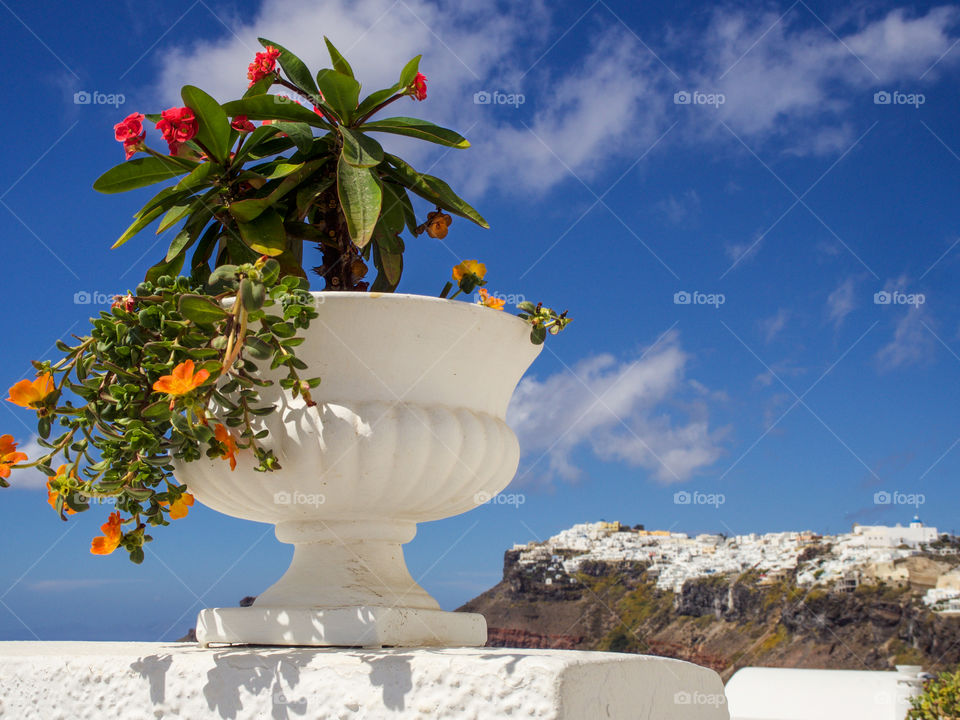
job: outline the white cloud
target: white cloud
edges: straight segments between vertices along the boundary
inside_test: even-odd
[[[863,129],[849,120],[851,109],[871,103],[871,92],[886,83],[916,78],[952,46],[957,10],[945,6],[915,17],[898,8],[871,20],[835,21],[840,41],[799,5],[780,20],[774,13],[716,10],[705,28],[691,25],[645,34],[644,41],[684,75],[681,82],[600,5],[591,11],[559,47],[550,47],[568,28],[556,21],[551,7],[542,1],[495,6],[428,0],[333,0],[322,4],[301,0],[265,0],[255,14],[236,21],[223,17],[231,31],[220,39],[166,49],[157,92],[168,103],[179,102],[179,86],[196,82],[220,99],[236,97],[246,88],[245,68],[258,48],[257,35],[283,42],[315,69],[330,64],[321,38],[327,34],[348,57],[368,90],[391,85],[404,61],[423,52],[422,68],[429,79],[429,100],[423,105],[403,100],[397,114],[422,115],[463,132],[475,145],[467,154],[448,152],[435,170],[471,199],[490,189],[540,195],[573,176],[590,185],[603,172],[624,170],[679,118],[685,124],[665,138],[663,147],[680,140],[737,142],[715,121],[720,119],[753,146],[774,140],[781,153],[836,153],[845,149]],[[672,105],[678,87],[724,92],[727,101],[718,109]],[[391,137],[386,143],[424,171],[445,151],[428,151],[423,143]],[[472,95],[479,90],[523,93],[528,101],[518,109],[474,104]],[[945,69],[960,59],[960,51],[946,53],[937,67]]]
[[[958,22],[958,11],[956,7],[943,6],[931,9],[926,15],[913,18],[906,17],[906,10],[894,9],[883,18],[868,25],[858,32],[846,36],[843,41],[863,62],[870,70],[880,76],[881,81],[913,79],[927,71],[939,58],[950,50],[956,40],[947,30]]]
[[[620,361],[607,353],[584,359],[574,367],[543,379],[528,378],[521,382],[508,412],[508,421],[518,434],[528,464],[521,467],[521,479],[535,477],[545,469],[548,475],[572,481],[581,475],[572,455],[584,446],[602,460],[621,462],[632,467],[643,467],[662,483],[682,481],[715,462],[723,452],[720,446],[724,430],[710,430],[705,406],[701,400],[687,400],[684,392],[692,388],[697,395],[703,395],[702,386],[688,384],[684,377],[688,355],[681,349],[677,335],[671,332],[638,358]]]
[[[910,308],[905,310],[896,323],[893,338],[877,352],[876,358],[880,371],[889,371],[915,364],[927,362],[936,350],[936,339],[925,326],[930,324],[923,309],[919,308]]]
[[[682,227],[694,224],[701,211],[701,203],[699,195],[695,190],[690,189],[678,195],[671,194],[655,204],[656,209],[661,212],[670,223]]]
[[[38,490],[46,488],[47,476],[35,468],[18,469],[14,468],[8,480],[12,489]],[[29,462],[32,462],[50,450],[39,445],[37,437],[33,436],[27,441],[18,443],[18,451],[26,454]]]
[[[833,291],[829,295],[827,299],[826,310],[829,321],[833,323],[835,327],[839,327],[843,322],[845,318],[856,307],[854,278],[850,277],[842,283]]]
[[[909,79],[915,86],[923,83],[917,78],[946,53],[939,65],[945,68],[960,59],[960,53],[947,53],[957,38],[950,31],[957,21],[957,8],[948,7],[934,8],[922,16],[910,17],[900,8],[871,21],[858,20],[856,28],[826,29],[801,4],[782,17],[775,13],[717,10],[699,44],[704,60],[695,80],[703,91],[724,93],[726,101],[715,113],[738,135],[759,140],[774,139],[786,153],[835,153],[845,150],[860,133],[844,116],[853,106],[872,104],[872,90],[886,84]],[[712,122],[708,115],[700,113],[706,123]],[[826,16],[827,25],[837,21]]]
[[[788,310],[781,308],[776,314],[760,321],[760,328],[763,333],[766,342],[771,342],[785,327],[790,314]]]

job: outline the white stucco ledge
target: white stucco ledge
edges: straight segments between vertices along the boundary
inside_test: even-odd
[[[491,648],[397,649],[346,649],[232,646],[203,648],[191,644],[171,643],[1,642],[0,647],[0,716],[14,718],[143,720],[147,718],[216,718],[243,720],[248,718],[357,720],[533,718],[555,720],[729,720],[722,683],[714,671],[685,662],[657,657],[612,653]]]

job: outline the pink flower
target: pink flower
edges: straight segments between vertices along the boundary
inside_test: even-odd
[[[125,159],[128,160],[138,151],[143,149],[143,142],[145,138],[145,132],[142,126],[144,115],[140,113],[132,113],[126,117],[123,121],[115,125],[115,137],[117,141],[123,143],[125,154]]]
[[[143,131],[142,124],[145,116],[141,113],[132,113],[126,117],[123,121],[115,125],[115,137],[118,142],[123,142],[142,135]]]
[[[231,123],[231,127],[236,130],[242,132],[251,132],[256,129],[252,122],[249,121],[247,115],[237,115]]]
[[[427,95],[426,77],[421,73],[418,72],[411,86],[413,91],[412,96],[418,101],[422,101],[426,99]]]
[[[280,54],[279,50],[272,46],[267,46],[264,52],[260,52],[256,53],[254,60],[248,67],[248,72],[247,76],[250,81],[248,87],[252,86],[258,81],[272,74],[275,70],[276,60]]]
[[[163,139],[168,143],[170,155],[176,155],[182,145],[190,140],[198,133],[198,122],[192,110],[186,107],[174,107],[162,112],[162,119],[156,123],[157,129],[161,131]]]

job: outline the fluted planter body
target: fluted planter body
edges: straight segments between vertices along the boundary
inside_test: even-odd
[[[516,317],[469,303],[398,294],[317,293],[318,313],[296,354],[310,366],[301,376],[323,378],[312,408],[275,385],[263,390],[263,399],[276,404],[276,412],[259,420],[271,433],[261,444],[273,450],[283,469],[270,473],[253,472],[251,458],[242,456],[234,472],[221,460],[204,459],[178,465],[177,475],[199,502],[231,516],[275,524],[278,540],[296,545],[289,570],[250,607],[202,610],[197,621],[198,641],[292,645],[376,646],[385,645],[483,645],[487,628],[481,615],[444,612],[407,572],[401,545],[414,537],[417,523],[465,513],[501,490],[512,480],[520,457],[516,438],[503,419],[516,383],[540,350],[529,342],[529,326]]]

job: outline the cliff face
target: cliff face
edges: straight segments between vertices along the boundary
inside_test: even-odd
[[[679,594],[658,590],[642,563],[585,563],[573,577],[558,570],[558,558],[536,565],[518,565],[518,552],[506,552],[503,581],[459,609],[483,614],[487,617],[490,646],[608,650],[676,657],[709,666],[728,678],[737,668],[748,665],[891,670],[895,664],[923,664],[928,670],[960,663],[960,618],[936,615],[923,608],[916,590],[867,584],[848,594],[798,587],[789,576],[768,583],[749,573],[736,577],[711,577],[686,582]]]

